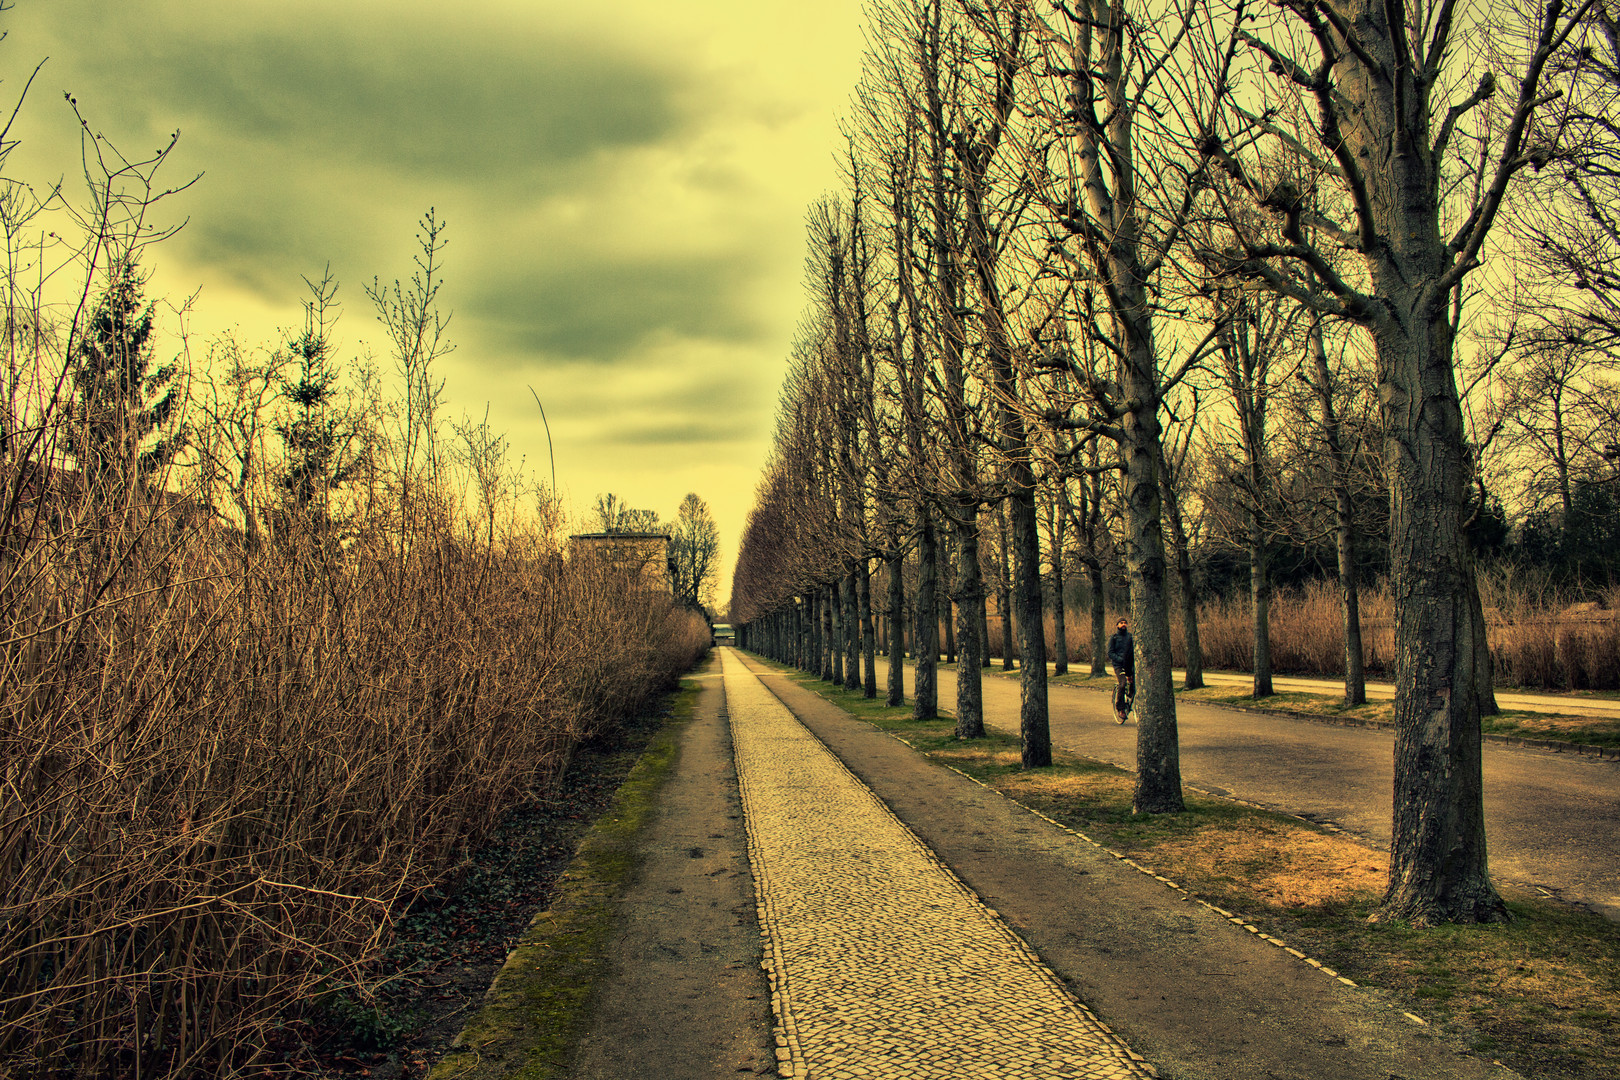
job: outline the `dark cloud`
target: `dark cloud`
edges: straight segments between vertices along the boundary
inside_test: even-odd
[[[604,442],[632,446],[698,446],[721,443],[747,442],[757,436],[755,432],[725,418],[717,418],[710,420],[690,420],[665,423],[647,427],[631,427],[608,436]]]
[[[391,170],[463,181],[527,177],[609,148],[657,142],[679,128],[680,77],[594,43],[547,38],[521,29],[396,19],[378,11],[374,22],[340,4],[321,17],[290,14],[271,24],[244,14],[236,24],[220,19],[193,24],[179,13],[165,19],[148,6],[78,3],[51,4],[67,60],[53,76],[67,78],[90,113],[154,133],[190,125],[237,140],[272,145],[286,170],[297,171],[300,160],[379,165]]]
[[[577,262],[541,267],[478,289],[467,309],[470,317],[485,324],[511,348],[577,359],[611,362],[626,359],[636,347],[661,334],[734,342],[754,342],[765,329],[748,304],[749,282],[757,275],[753,260],[742,254],[730,254],[657,261],[602,261],[595,255],[584,255]]]

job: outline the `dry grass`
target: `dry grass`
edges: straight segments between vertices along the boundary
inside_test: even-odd
[[[1388,878],[1388,856],[1342,835],[1322,833],[1308,827],[1273,823],[1247,822],[1226,826],[1212,826],[1201,830],[1197,838],[1162,842],[1151,850],[1158,871],[1179,880],[1240,874],[1258,903],[1268,907],[1293,908],[1347,904],[1381,895]]]

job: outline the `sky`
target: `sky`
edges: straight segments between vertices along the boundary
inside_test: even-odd
[[[163,223],[185,225],[147,258],[151,296],[196,298],[188,320],[193,359],[222,331],[270,346],[299,322],[305,279],[330,267],[340,286],[339,357],[387,351],[364,285],[409,277],[419,219],[430,207],[447,226],[443,293],[456,350],[443,363],[449,416],[485,413],[534,476],[549,479],[546,435],[527,386],[539,393],[552,429],[558,487],[581,516],[602,491],[670,519],[688,490],[708,500],[723,536],[721,602],[765,454],[789,343],[803,309],[804,209],[837,182],[838,123],[857,80],[862,42],[859,0],[782,4],[743,0],[462,0],[455,4],[394,0],[139,0],[18,0],[0,16],[0,100],[13,101],[36,63],[45,60],[12,131],[21,142],[6,171],[37,186],[79,173],[79,126],[63,96],[71,92],[90,127],[132,157],[180,137],[161,180],[197,183],[160,206]]]

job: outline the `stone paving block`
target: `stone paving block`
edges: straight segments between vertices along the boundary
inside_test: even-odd
[[[735,656],[723,654],[725,686],[763,932],[767,935],[765,963],[771,976],[783,1075],[818,1080],[868,1077],[1123,1080],[1156,1075],[1077,1001],[1026,945],[798,721]]]

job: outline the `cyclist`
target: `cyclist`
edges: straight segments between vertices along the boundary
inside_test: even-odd
[[[1109,640],[1107,656],[1116,676],[1117,684],[1114,700],[1114,706],[1117,723],[1124,724],[1134,698],[1134,641],[1129,631],[1127,618],[1122,617],[1118,620],[1116,631]]]

